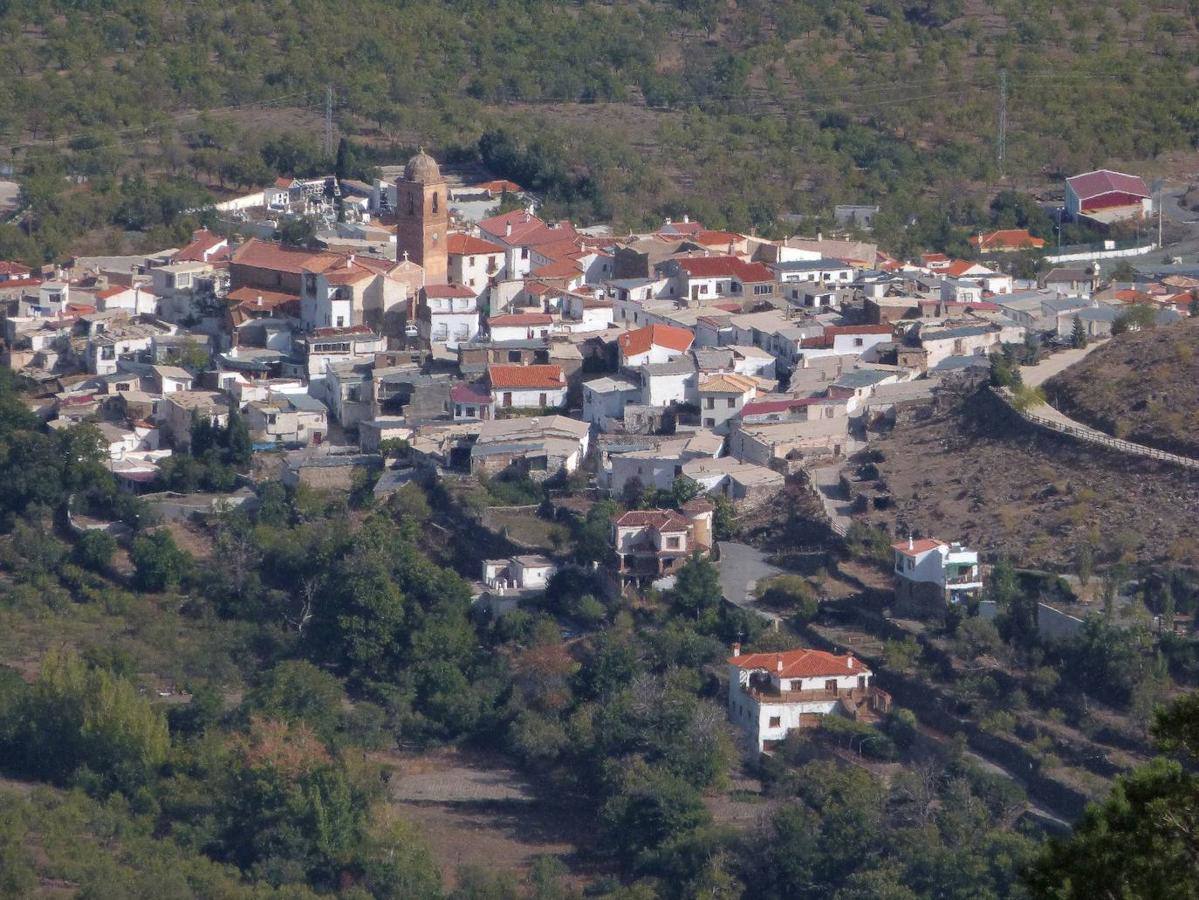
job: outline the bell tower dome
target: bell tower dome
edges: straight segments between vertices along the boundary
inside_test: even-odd
[[[445,284],[448,277],[448,261],[446,241],[449,226],[448,193],[445,181],[435,160],[422,149],[406,163],[402,176],[397,181],[397,260],[403,258],[406,250],[409,259],[424,267],[426,284]]]

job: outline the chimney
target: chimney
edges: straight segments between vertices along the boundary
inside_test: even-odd
[[[822,242],[823,239],[822,232],[818,231],[816,238],[817,242]]]
[[[346,267],[350,268],[354,265],[355,258],[354,254],[348,254],[346,258]]]
[[[665,220],[665,225],[671,225],[672,221],[671,217],[666,217]]]
[[[776,657],[776,669],[779,674],[783,671],[784,665],[781,654]]]
[[[259,307],[263,306],[263,299],[261,295],[256,295],[256,305]]]
[[[855,664],[856,662],[851,652],[850,654],[847,655],[847,668],[851,669],[855,668]]]
[[[511,221],[507,221],[505,228],[505,236],[507,237],[511,235],[512,230],[512,226]]]
[[[732,644],[732,657],[739,657],[741,653],[741,645],[738,641]]]
[[[908,547],[909,550],[914,550],[914,542],[913,537],[911,532],[909,532],[909,536]]]
[[[684,213],[683,220],[684,224],[688,224],[690,220],[689,219],[689,214]]]

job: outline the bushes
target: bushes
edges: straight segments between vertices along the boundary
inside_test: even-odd
[[[135,568],[134,583],[139,590],[150,591],[163,591],[176,589],[190,573],[192,563],[191,556],[177,547],[169,531],[159,530],[148,534],[139,535],[134,541],[130,553]]]

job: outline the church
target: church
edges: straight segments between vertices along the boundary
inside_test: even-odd
[[[449,228],[448,189],[437,162],[422,149],[405,164],[402,176],[396,182],[397,192],[396,215],[397,260],[409,259],[424,268],[426,285],[446,284],[448,277],[447,235]]]

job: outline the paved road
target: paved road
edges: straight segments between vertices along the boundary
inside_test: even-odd
[[[777,615],[758,608],[754,605],[753,590],[759,581],[781,574],[783,570],[766,562],[766,555],[756,548],[740,543],[724,541],[718,542],[719,558],[718,567],[722,592],[726,600],[735,605],[748,609],[773,622],[780,619]]]
[[[1091,341],[1085,348],[1064,350],[1049,356],[1036,365],[1021,367],[1021,373],[1024,384],[1029,387],[1039,387],[1051,378],[1060,373],[1105,343],[1107,341]]]
[[[813,469],[811,475],[817,493],[832,524],[848,529],[852,523],[851,512],[852,506],[842,489],[840,483],[840,476],[845,464],[844,459],[837,464]]]

